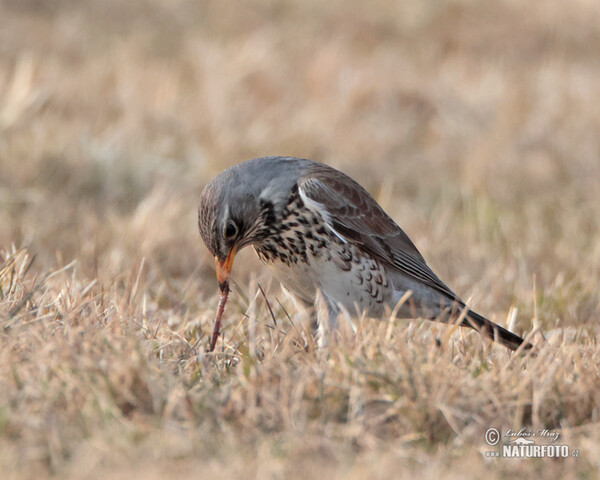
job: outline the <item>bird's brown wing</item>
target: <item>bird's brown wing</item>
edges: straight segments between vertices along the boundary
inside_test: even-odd
[[[331,227],[346,240],[359,246],[365,251],[389,267],[394,268],[440,292],[450,300],[455,301],[464,306],[464,304],[437,276],[428,266],[420,253],[406,234],[383,210],[368,192],[356,182],[346,175],[323,164],[313,165],[309,173],[298,180],[298,187],[304,196],[322,206]]]

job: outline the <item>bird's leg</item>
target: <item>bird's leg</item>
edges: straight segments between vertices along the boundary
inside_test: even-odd
[[[313,327],[316,323],[316,332],[315,334],[318,347],[321,348],[325,347],[331,342],[334,337],[337,323],[337,318],[340,311],[339,307],[322,293],[320,289],[316,292],[315,309],[313,313]]]

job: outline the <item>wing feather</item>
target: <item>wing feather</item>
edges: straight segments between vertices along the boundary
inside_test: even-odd
[[[372,256],[382,262],[389,268],[395,269],[427,285],[441,293],[449,299],[464,304],[437,276],[429,267],[420,253],[406,234],[384,211],[370,194],[356,182],[346,175],[323,164],[316,164],[311,168],[309,173],[299,179],[298,187],[303,197],[319,204],[326,212],[332,228],[349,242],[359,245]]]

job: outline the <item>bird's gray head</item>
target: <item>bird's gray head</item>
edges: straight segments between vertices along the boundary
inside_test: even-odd
[[[217,276],[221,284],[226,281],[229,275],[235,254],[243,247],[258,243],[263,240],[285,206],[291,190],[299,175],[310,162],[301,159],[278,157],[264,157],[247,161],[225,170],[211,181],[204,189],[201,195],[198,216],[199,230],[205,244],[216,260]]]

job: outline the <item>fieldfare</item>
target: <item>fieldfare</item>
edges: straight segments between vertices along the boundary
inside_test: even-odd
[[[267,265],[288,291],[305,304],[313,305],[319,295],[326,301],[329,322],[332,327],[341,309],[353,315],[363,313],[370,317],[380,318],[387,312],[393,311],[401,299],[409,298],[397,309],[397,317],[408,318],[418,317],[445,322],[460,321],[459,325],[472,328],[514,351],[523,343],[523,339],[471,310],[429,267],[420,253],[406,234],[365,189],[347,175],[327,165],[304,159],[274,156],[253,159],[228,168],[209,183],[202,191],[198,215],[200,233],[211,254],[215,256],[217,276],[221,289],[221,298],[211,345],[211,351],[217,339],[220,320],[229,291],[228,280],[236,252],[251,244],[262,262]]]

